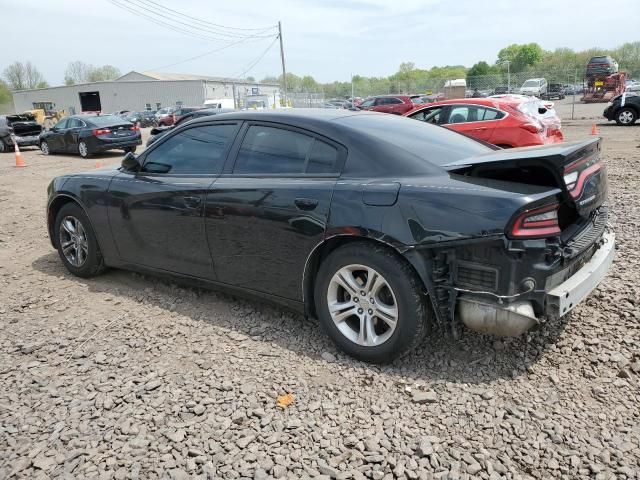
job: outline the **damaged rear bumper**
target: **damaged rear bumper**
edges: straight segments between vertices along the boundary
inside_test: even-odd
[[[540,322],[540,318],[536,316],[532,303],[526,300],[519,300],[508,303],[496,301],[473,295],[458,296],[457,309],[460,320],[469,328],[482,333],[503,336],[519,336]],[[613,261],[615,254],[615,235],[611,233],[604,233],[601,245],[584,265],[565,281],[548,291],[545,296],[545,307],[544,316],[551,318],[557,318],[566,314],[578,305],[591,291],[595,289],[607,273]]]

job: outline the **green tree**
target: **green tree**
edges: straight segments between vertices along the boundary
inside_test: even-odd
[[[11,113],[14,111],[13,101],[11,93],[8,86],[4,81],[0,80],[0,114]]]
[[[498,54],[498,62],[510,61],[510,70],[513,72],[518,72],[523,71],[526,67],[535,65],[537,63],[542,59],[544,52],[542,48],[536,43],[530,43],[528,44],[513,44],[500,50]]]
[[[12,96],[11,94],[8,86],[4,81],[0,80],[0,105],[8,104],[8,103],[12,102]]]
[[[302,89],[306,92],[314,92],[318,90],[318,84],[312,76],[306,75],[301,79],[301,85]]]

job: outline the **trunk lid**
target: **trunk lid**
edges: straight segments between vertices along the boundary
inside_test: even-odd
[[[9,115],[7,117],[8,125],[13,129],[13,133],[17,136],[36,136],[40,134],[43,128],[34,119],[32,115]]]
[[[460,160],[443,166],[449,172],[477,178],[488,178],[512,182],[561,188],[563,203],[582,217],[586,217],[603,204],[607,197],[608,185],[606,170],[601,158],[601,138],[595,137],[587,140],[534,147],[498,150],[485,154]]]
[[[137,132],[134,125],[130,123],[123,123],[123,124],[106,127],[101,127],[102,130],[109,130],[109,133],[104,134],[100,135],[102,137],[118,139],[123,138],[127,138],[135,135]]]

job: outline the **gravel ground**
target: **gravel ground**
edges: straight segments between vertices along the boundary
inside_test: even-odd
[[[25,149],[26,169],[13,169],[13,155],[0,155],[0,478],[174,478],[419,478],[423,479],[640,478],[640,306],[638,281],[640,276],[640,193],[638,180],[640,127],[600,126],[611,185],[610,196],[619,243],[615,267],[598,289],[566,318],[517,340],[499,340],[467,332],[459,343],[442,339],[437,331],[412,355],[392,365],[376,367],[354,361],[337,352],[315,323],[274,307],[122,271],[112,271],[89,281],[69,276],[49,244],[45,227],[46,185],[53,176],[94,166],[95,161],[59,155],[46,158],[33,149]],[[582,138],[590,132],[590,120],[565,122],[568,139]],[[293,404],[283,408],[276,405],[279,395],[293,394]],[[99,162],[117,164],[119,153],[100,155]]]

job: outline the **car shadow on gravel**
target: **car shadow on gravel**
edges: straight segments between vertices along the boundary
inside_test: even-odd
[[[533,367],[538,359],[558,341],[571,317],[571,313],[559,320],[551,321],[519,338],[496,338],[465,330],[459,341],[451,338],[435,325],[428,336],[414,352],[388,365],[368,365],[353,359],[338,351],[315,319],[305,320],[302,315],[256,300],[248,300],[216,291],[194,287],[165,278],[112,269],[95,278],[87,279],[72,276],[63,266],[55,251],[36,259],[32,264],[36,271],[58,278],[63,276],[85,285],[89,292],[110,294],[117,298],[160,308],[169,314],[174,313],[240,334],[245,338],[266,342],[322,362],[322,352],[330,352],[341,366],[362,370],[363,368],[382,373],[424,381],[478,384],[487,384],[500,379],[512,379],[524,374]]]

